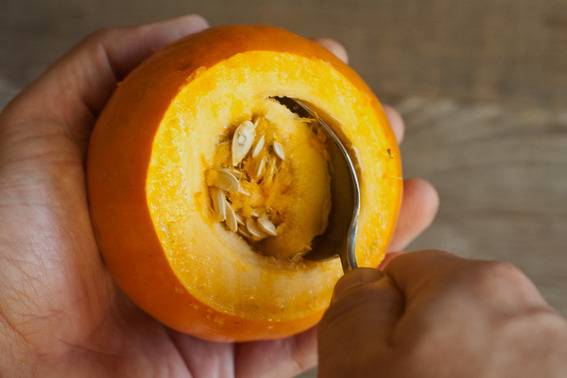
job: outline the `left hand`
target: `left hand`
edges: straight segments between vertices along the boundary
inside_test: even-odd
[[[0,115],[0,333],[0,370],[7,376],[177,376],[290,376],[316,365],[316,338],[313,330],[282,340],[235,344],[213,343],[178,333],[165,327],[138,309],[114,285],[98,251],[89,217],[85,184],[85,159],[88,140],[96,119],[119,81],[153,51],[179,38],[206,28],[207,22],[199,16],[187,16],[149,25],[99,31],[87,37],[12,101]],[[407,181],[399,226],[392,247],[399,250],[431,223],[437,206],[437,197],[431,186],[423,181]],[[389,108],[388,113],[397,135],[402,136],[403,124],[398,114]],[[344,49],[332,40],[322,40],[324,45],[346,60]]]

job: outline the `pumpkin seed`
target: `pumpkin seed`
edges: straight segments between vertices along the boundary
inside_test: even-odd
[[[253,237],[246,229],[244,225],[243,227],[239,227],[238,232],[241,236],[243,236],[248,239],[252,239]]]
[[[232,155],[232,165],[237,166],[244,158],[247,154],[251,148],[254,140],[255,134],[255,125],[251,121],[247,120],[240,124],[236,129],[233,136],[232,141],[231,151]]]
[[[252,151],[252,157],[255,158],[259,155],[263,148],[265,143],[265,137],[263,134],[258,141],[256,143]]]
[[[274,141],[272,146],[275,153],[277,157],[281,159],[282,161],[285,160],[285,154],[282,146],[279,142],[275,141]]]
[[[226,218],[225,222],[227,226],[230,231],[235,232],[238,230],[238,224],[235,211],[234,210],[228,203],[225,203],[226,211]]]
[[[261,231],[262,231],[271,236],[275,236],[277,235],[277,231],[275,225],[271,222],[266,214],[264,214],[258,218],[257,223]]]
[[[236,169],[228,168],[223,168],[220,170],[225,171],[231,174],[237,178],[239,180],[243,177],[243,173],[240,171]]]
[[[256,179],[260,179],[261,178],[266,165],[266,157],[263,157],[258,163],[256,167],[255,176]]]
[[[212,186],[211,191],[211,197],[213,204],[213,208],[220,221],[226,221],[226,197],[225,192],[220,189]]]
[[[237,192],[240,188],[240,184],[238,179],[231,171],[226,169],[216,170],[216,175],[212,183],[214,186],[227,192]]]
[[[252,194],[246,190],[241,186],[238,191],[238,193],[239,193],[246,196],[250,196]]]
[[[260,239],[266,237],[266,235],[259,229],[255,220],[251,218],[248,218],[246,222],[246,229],[253,237],[260,238]]]
[[[264,181],[268,183],[270,183],[274,180],[273,179],[276,169],[276,158],[271,157],[269,160],[268,166],[267,167],[267,171],[265,175],[264,176]]]

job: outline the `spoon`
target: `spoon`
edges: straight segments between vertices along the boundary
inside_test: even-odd
[[[344,273],[358,267],[355,251],[358,220],[360,208],[360,186],[355,166],[347,148],[333,129],[315,110],[313,106],[308,104],[304,101],[287,97],[275,97],[276,100],[301,117],[308,117],[315,120],[328,137],[328,144],[327,148],[330,159],[329,163],[331,172],[331,193],[332,203],[328,226],[324,234],[318,236],[313,240],[312,249],[303,256],[305,259],[317,261],[332,259],[339,255]]]

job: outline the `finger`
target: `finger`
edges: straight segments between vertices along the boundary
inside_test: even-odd
[[[469,262],[469,260],[464,259],[452,254],[442,251],[432,250],[423,251],[400,254],[391,260],[384,269],[394,282],[399,289],[405,294],[406,298],[412,298],[419,294],[418,290],[423,289],[425,284],[440,280],[435,278],[449,276]]]
[[[443,251],[421,251],[400,255],[392,260],[385,269],[405,296],[409,307],[428,301],[443,302],[445,308],[453,308],[452,312],[453,316],[458,308],[465,313],[475,309],[482,311],[490,311],[495,314],[510,313],[531,307],[547,307],[547,304],[535,286],[525,275],[521,270],[508,263],[466,259]]]
[[[385,105],[384,110],[388,118],[391,127],[394,133],[399,145],[403,140],[405,129],[405,125],[402,117],[400,113],[395,109],[389,106]]]
[[[228,377],[235,376],[234,371],[234,349],[233,344],[229,343],[212,342],[188,335],[170,329],[166,329],[169,335],[174,344],[177,351],[192,374],[196,377]],[[171,375],[176,376],[176,374]]]
[[[332,332],[336,332],[337,322],[344,325],[344,321],[352,321],[354,326],[359,321],[367,326],[374,325],[380,326],[373,331],[377,341],[386,340],[390,330],[400,313],[402,304],[402,299],[400,293],[387,276],[378,269],[368,268],[359,268],[345,274],[336,285],[331,305],[327,311],[319,327],[320,334],[324,333],[328,327],[332,328]]]
[[[403,199],[397,226],[389,248],[390,251],[401,251],[428,227],[433,221],[438,210],[439,202],[438,195],[434,187],[428,182],[422,179],[409,179],[405,181]]]
[[[402,296],[386,275],[375,269],[361,268],[345,274],[337,284],[332,302],[318,327],[319,368],[321,376],[359,376],[355,374],[348,374],[354,366],[367,366],[369,362],[364,360],[367,355],[378,359],[387,352],[392,331],[402,311],[403,301]]]
[[[385,268],[390,262],[404,252],[390,252],[388,253],[387,253],[383,260],[380,264],[378,268],[380,270],[384,270]]]
[[[348,63],[348,54],[344,46],[338,42],[332,39],[328,38],[320,38],[315,40],[328,50],[345,63],[349,64]]]
[[[262,341],[250,343],[246,343],[238,344],[235,353],[235,376],[248,377],[292,377],[316,366],[317,361],[316,348],[317,342],[315,329],[312,329],[295,336],[281,340]]]
[[[47,124],[57,123],[62,126],[62,131],[73,137],[85,137],[90,130],[89,126],[102,108],[119,81],[134,67],[156,50],[181,37],[201,30],[207,27],[206,21],[201,16],[192,15],[147,25],[104,30],[97,32],[86,38],[76,47],[64,56],[11,103],[3,114],[5,123],[12,121],[34,128],[40,128]]]

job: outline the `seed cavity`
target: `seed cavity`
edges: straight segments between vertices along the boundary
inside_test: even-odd
[[[265,185],[270,185],[275,179],[285,160],[285,154],[282,144],[275,140],[269,129],[270,124],[263,116],[257,116],[250,120],[246,120],[237,126],[229,139],[219,142],[218,147],[222,151],[220,160],[216,160],[216,166],[207,171],[207,183],[214,213],[219,222],[224,223],[226,229],[241,236],[249,242],[258,242],[269,237],[274,237],[278,235],[277,216],[271,208],[267,208],[258,200],[267,195]],[[272,144],[270,148],[265,148],[268,143]]]

